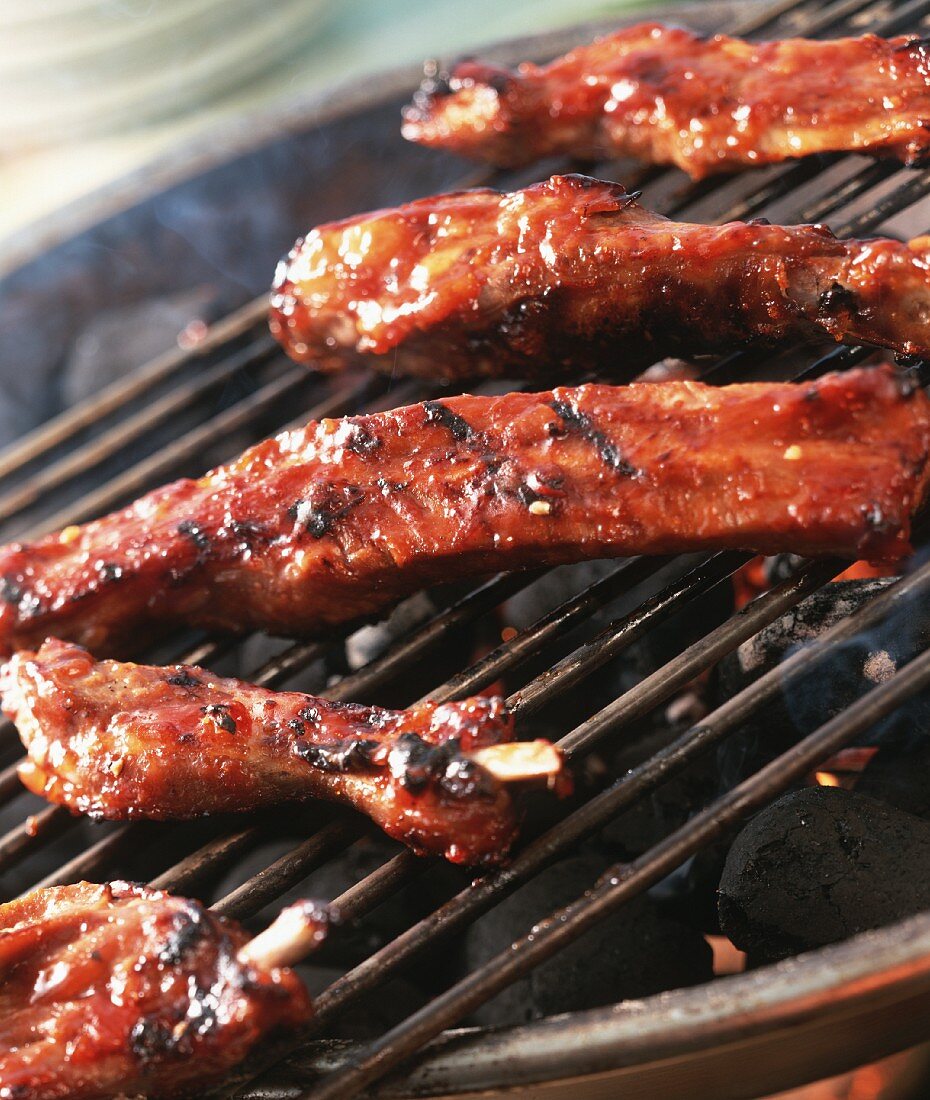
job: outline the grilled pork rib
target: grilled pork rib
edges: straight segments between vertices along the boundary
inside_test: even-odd
[[[648,22],[604,37],[542,67],[527,63],[512,71],[478,61],[463,61],[446,77],[431,68],[412,105],[404,111],[403,134],[411,140],[502,166],[520,166],[554,154],[588,159],[628,154],[651,164],[675,164],[694,177],[818,153],[855,152],[892,157],[914,165],[930,150],[929,40],[911,35],[886,40],[872,35],[828,41],[796,39],[755,44],[722,35],[705,38],[683,29]]]
[[[15,1100],[93,1100],[110,1097],[203,1095],[203,1086],[233,1068],[270,1031],[303,1023],[312,1013],[308,994],[293,971],[242,962],[237,954],[249,937],[239,926],[213,915],[196,902],[118,882],[106,885],[83,883],[38,890],[0,907],[0,1096]]]
[[[375,615],[424,586],[504,570],[609,557],[729,548],[894,559],[907,552],[910,515],[923,499],[928,477],[930,404],[922,391],[909,389],[887,368],[826,376],[811,384],[760,384],[713,387],[691,382],[582,387],[496,397],[461,396],[372,415],[320,421],[255,445],[237,460],[196,480],[182,480],[151,492],[124,510],[32,543],[0,548],[0,652],[37,646],[51,634],[85,644],[98,655],[130,653],[171,623],[232,630],[263,629],[284,635],[307,635]]]
[[[505,855],[517,831],[514,805],[505,785],[467,754],[513,739],[513,722],[500,700],[482,697],[441,705],[423,703],[401,712],[324,700],[297,693],[276,693],[188,666],[158,668],[107,661],[98,663],[81,647],[50,639],[37,653],[20,652],[3,674],[3,708],[16,723],[29,754],[19,773],[28,789],[77,811],[107,818],[186,819],[208,813],[245,811],[294,799],[321,798],[344,802],[367,814],[390,835],[423,854],[440,854],[457,863],[493,863]]]
[[[663,356],[719,352],[752,342],[769,344],[789,338],[871,344],[910,354],[930,352],[930,241],[840,240],[824,227],[734,223],[718,226],[675,223],[641,208],[619,185],[579,176],[557,176],[511,195],[485,189],[438,196],[319,227],[298,243],[277,272],[271,303],[270,328],[292,358],[324,370],[337,370],[346,360],[360,358],[387,372],[456,379],[480,376],[541,377],[576,370],[594,370],[619,382]]]

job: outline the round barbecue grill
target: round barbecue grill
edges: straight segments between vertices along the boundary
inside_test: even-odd
[[[320,221],[444,189],[483,184],[509,189],[571,165],[547,164],[529,172],[484,172],[401,141],[397,115],[418,77],[409,69],[244,123],[54,217],[11,242],[0,260],[0,367],[9,398],[0,418],[0,521],[6,541],[92,518],[171,478],[198,472],[287,423],[400,405],[436,391],[355,372],[336,378],[314,375],[286,361],[264,329],[264,295],[276,259],[299,232]],[[779,964],[699,986],[502,1030],[450,1029],[498,990],[679,866],[930,684],[930,655],[915,638],[912,659],[882,684],[860,693],[776,760],[718,798],[634,862],[615,868],[564,911],[369,1044],[328,1040],[329,1025],[427,950],[463,929],[515,888],[741,727],[746,720],[901,607],[930,599],[929,524],[917,523],[917,565],[861,608],[520,848],[509,867],[468,884],[324,989],[311,1030],[263,1051],[217,1094],[251,1097],[466,1096],[512,1091],[524,1096],[748,1098],[826,1076],[930,1038],[930,912]],[[219,873],[260,847],[276,825],[244,819],[186,826],[86,825],[19,792],[15,732],[0,726],[0,789],[6,832],[0,839],[0,879],[6,892],[87,878],[147,877],[157,886],[204,897],[221,913],[248,920],[364,835],[364,826],[347,814],[317,812],[302,840],[218,897]],[[558,699],[582,698],[587,679],[733,575],[750,557],[730,552],[677,560],[631,559],[583,580],[553,608],[439,685],[421,684],[435,701],[474,693],[507,675],[521,683],[509,700],[522,724]],[[694,185],[674,171],[604,163],[584,170],[645,189],[649,207],[680,220],[826,221],[840,235],[924,228],[930,171],[831,155]],[[710,630],[565,734],[561,745],[575,761],[622,733],[837,574],[845,563],[802,561],[786,580]],[[535,574],[495,576],[479,586],[409,602],[393,642],[372,657],[343,664],[324,691],[333,698],[372,701],[389,688],[413,701],[425,657],[541,579]],[[773,6],[712,4],[678,10],[677,19],[699,30],[722,29],[752,37],[926,30],[930,3],[792,0]],[[187,327],[179,344],[131,365],[75,404],[64,381],[80,342],[142,323],[165,327],[144,305],[169,298],[185,310],[205,285],[204,323]],[[240,675],[272,688],[316,674],[347,639],[287,645],[184,636],[152,658],[206,664],[234,660]],[[790,349],[768,355],[737,353],[706,368],[708,379],[807,378],[866,359],[864,349]],[[334,900],[345,918],[361,917],[401,890],[416,891],[426,862],[401,850]],[[488,52],[502,62],[551,57],[607,28],[603,23],[506,44]]]

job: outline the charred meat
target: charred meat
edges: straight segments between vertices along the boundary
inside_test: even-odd
[[[317,798],[346,802],[367,815],[390,835],[423,854],[441,854],[458,863],[493,863],[505,855],[516,833],[516,812],[505,782],[480,762],[487,749],[513,740],[513,723],[500,699],[481,697],[440,705],[424,702],[402,712],[328,701],[297,693],[276,693],[188,666],[161,668],[96,661],[80,647],[50,639],[37,653],[20,652],[5,669],[3,707],[16,723],[29,754],[20,776],[30,790],[76,811],[106,818],[186,819],[208,813],[246,811],[291,800]]]
[[[826,227],[736,223],[714,226],[672,222],[643,208],[618,185],[579,176],[559,176],[509,195],[486,189],[437,196],[319,227],[299,242],[278,270],[272,296],[271,329],[292,359],[330,371],[359,358],[384,371],[456,379],[480,376],[541,377],[585,369],[622,382],[660,357],[722,352],[749,343],[771,344],[787,338],[882,346],[904,354],[930,353],[930,238],[911,241],[837,239]]]
[[[911,165],[923,161],[930,147],[930,48],[926,39],[913,34],[885,40],[874,35],[828,41],[797,39],[755,44],[723,35],[706,38],[683,29],[648,23],[625,29],[574,50],[543,68],[526,62],[513,71],[479,61],[463,61],[446,75],[429,66],[423,85],[404,114],[403,133],[410,140],[504,167],[520,166],[554,154],[589,159],[628,155],[649,163],[677,165],[694,178],[818,153],[855,152],[894,158]]]
[[[241,928],[212,914],[196,902],[119,882],[103,885],[84,883],[37,890],[0,908],[0,1095],[13,1100],[77,1100],[140,1095],[163,1097],[202,1095],[204,1085],[224,1075],[272,1031],[305,1023],[311,1013],[310,997],[293,971],[243,960],[238,954],[249,938]]]
[[[263,442],[198,480],[183,480],[151,492],[123,511],[33,542],[0,548],[0,651],[37,647],[50,635],[84,644],[98,655],[124,655],[170,624],[304,636],[374,616],[424,586],[506,570],[600,558],[733,548],[894,561],[907,552],[910,517],[925,495],[930,437],[930,402],[888,368],[825,376],[812,384],[755,384],[713,387],[687,381],[612,387],[593,385],[495,397],[462,396],[365,416],[313,423]]]

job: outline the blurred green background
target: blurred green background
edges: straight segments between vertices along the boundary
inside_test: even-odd
[[[42,215],[144,165],[186,139],[209,133],[214,125],[339,82],[440,53],[450,55],[505,37],[540,32],[558,26],[647,8],[641,0],[29,0],[0,0],[0,239]],[[650,15],[664,5],[655,2],[647,6]]]

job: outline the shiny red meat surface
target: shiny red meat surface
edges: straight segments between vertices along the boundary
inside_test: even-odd
[[[855,152],[895,158],[909,164],[922,162],[930,148],[930,44],[914,33],[885,40],[874,35],[825,41],[798,39],[757,43],[721,35],[704,37],[680,28],[646,22],[601,38],[541,67],[526,62],[513,71],[476,60],[462,61],[447,75],[431,70],[404,116],[403,133],[408,139],[502,166],[520,166],[553,154],[588,159],[630,155],[652,164],[675,164],[696,179],[717,172],[782,161],[814,153]]]
[[[81,647],[50,639],[37,653],[21,652],[3,670],[3,709],[15,721],[29,754],[19,773],[31,791],[80,812],[115,819],[186,819],[209,813],[246,811],[295,799],[322,798],[346,803],[368,815],[390,835],[417,850],[472,864],[495,862],[504,857],[517,831],[514,807],[506,786],[468,755],[475,750],[513,740],[513,722],[500,699],[481,697],[439,705],[425,702],[403,712],[329,701],[294,692],[273,692],[191,666],[154,667],[95,660]]]
[[[440,195],[318,227],[297,244],[276,274],[270,318],[271,329],[292,358],[323,370],[337,370],[347,361],[362,360],[386,372],[456,380],[487,376],[539,378],[587,370],[621,382],[663,356],[690,356],[791,339],[877,345],[908,354],[930,353],[930,237],[911,241],[837,239],[826,227],[737,222],[716,226],[672,222],[647,210],[616,184],[579,176],[559,176],[508,195],[487,189]]]
[[[119,882],[103,884],[84,883],[38,890],[0,907],[0,1095],[6,1100],[86,1100],[123,1096],[168,1097],[202,1095],[205,1084],[224,1075],[273,1030],[300,1025],[311,1016],[310,997],[292,970],[243,962],[237,956],[249,936],[234,923],[216,917],[196,902]]]
[[[831,375],[809,384],[774,383],[714,387],[692,382],[577,387],[493,397],[461,396],[366,416],[321,421],[261,443],[198,480],[183,480],[149,493],[130,507],[86,525],[0,551],[0,651],[37,647],[50,635],[85,644],[99,656],[136,650],[173,624],[239,631],[257,628],[288,635],[308,635],[376,615],[424,586],[506,570],[600,558],[729,548],[893,560],[907,552],[910,517],[925,495],[930,427],[929,400],[886,368]]]

